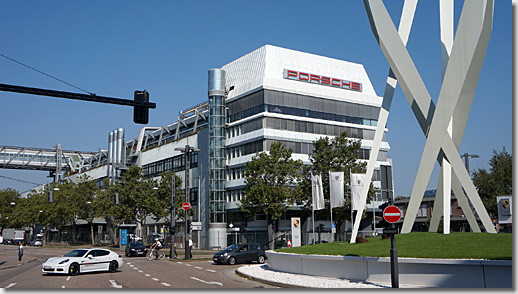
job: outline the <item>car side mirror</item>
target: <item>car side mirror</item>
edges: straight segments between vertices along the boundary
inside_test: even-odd
[[[92,259],[94,257],[92,255],[88,255],[87,257],[88,259]]]

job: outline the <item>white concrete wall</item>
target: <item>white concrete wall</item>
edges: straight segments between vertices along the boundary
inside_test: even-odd
[[[429,287],[454,288],[512,288],[512,261],[469,260],[398,258],[399,283]],[[283,272],[357,280],[373,282],[391,283],[390,257],[366,257],[344,256],[312,255],[291,254],[267,251],[268,262],[269,268]]]

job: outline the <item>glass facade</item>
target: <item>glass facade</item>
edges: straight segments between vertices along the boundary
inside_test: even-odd
[[[225,212],[225,183],[226,179],[225,172],[226,163],[225,152],[225,115],[226,111],[225,106],[225,96],[215,95],[209,97],[209,208],[210,214],[209,221],[212,223],[221,223],[226,221]]]

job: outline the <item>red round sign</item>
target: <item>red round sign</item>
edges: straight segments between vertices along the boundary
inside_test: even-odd
[[[389,206],[385,208],[383,212],[383,216],[386,221],[390,223],[395,223],[399,221],[401,217],[401,212],[399,208],[395,206]]]
[[[184,202],[182,206],[183,209],[185,210],[189,210],[191,206],[189,202]]]

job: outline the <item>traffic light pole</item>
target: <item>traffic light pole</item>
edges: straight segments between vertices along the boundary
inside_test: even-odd
[[[185,161],[186,165],[185,170],[185,197],[186,201],[184,202],[189,202],[190,204],[190,183],[189,179],[190,173],[190,154],[191,150],[189,145],[185,145]],[[188,236],[189,238],[189,228],[190,214],[190,210],[185,210],[185,260],[189,259],[191,254],[190,250],[189,241]]]
[[[398,256],[397,252],[395,236],[397,234],[391,234],[391,247],[390,251],[391,271],[391,278],[392,288],[399,288],[399,284],[398,263]],[[394,224],[390,224],[392,229],[396,229]]]
[[[170,221],[170,233],[171,243],[170,254],[170,258],[171,260],[174,256],[175,233],[176,212],[175,205],[175,174],[174,171],[171,177],[171,209],[170,216],[171,220]]]

